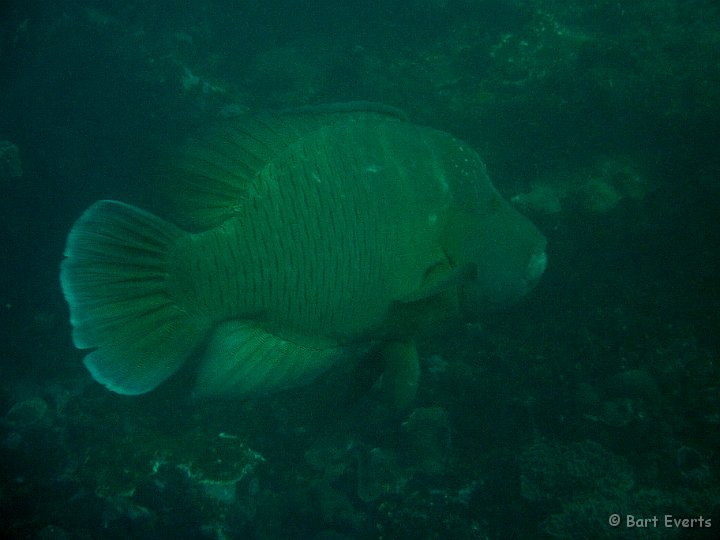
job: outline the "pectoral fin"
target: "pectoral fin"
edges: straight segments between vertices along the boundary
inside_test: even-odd
[[[402,302],[409,303],[426,299],[438,295],[451,289],[460,286],[473,280],[477,277],[477,266],[473,263],[468,263],[455,268],[449,268],[444,265],[438,265],[428,270],[424,280],[422,286],[415,291],[400,299]]]

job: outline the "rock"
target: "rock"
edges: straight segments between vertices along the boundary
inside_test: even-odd
[[[0,141],[0,182],[10,182],[22,177],[23,173],[22,166],[19,154],[19,150],[17,146],[9,141]]]
[[[443,408],[436,406],[415,409],[401,427],[401,447],[410,466],[424,473],[433,475],[440,474],[444,471],[450,447],[450,431],[446,412]]]
[[[48,409],[48,404],[41,398],[35,397],[14,404],[5,416],[5,420],[11,425],[17,427],[25,427],[33,425],[43,419]]]
[[[374,448],[369,451],[360,453],[358,461],[358,497],[365,502],[372,502],[384,495],[400,493],[407,482],[408,478],[398,465],[397,458],[392,451],[380,448]]]
[[[557,214],[561,212],[562,208],[560,197],[556,190],[550,186],[542,184],[537,184],[527,193],[522,193],[512,197],[511,201],[522,210],[546,214]]]

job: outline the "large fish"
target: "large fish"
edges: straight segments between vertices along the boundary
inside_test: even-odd
[[[404,403],[413,396],[419,372],[413,337],[437,322],[458,315],[467,319],[517,300],[535,285],[546,266],[545,239],[532,223],[510,206],[494,188],[479,157],[469,146],[443,132],[409,123],[395,110],[385,107],[348,105],[270,114],[218,127],[184,146],[163,180],[174,194],[172,219],[186,230],[135,207],[111,199],[97,202],[84,212],[70,231],[60,274],[62,286],[70,311],[75,346],[92,350],[83,360],[94,379],[121,395],[149,392],[176,372],[191,355],[200,355],[195,391],[199,395],[238,396],[275,391],[308,383],[340,359],[374,347],[385,360],[387,385]]]

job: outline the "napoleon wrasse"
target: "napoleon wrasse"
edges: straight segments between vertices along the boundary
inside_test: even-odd
[[[91,352],[83,359],[92,376],[111,390],[123,394],[141,394],[156,388],[195,354],[200,357],[195,389],[197,395],[234,397],[275,391],[306,384],[348,354],[373,348],[385,359],[387,383],[406,402],[414,393],[419,373],[414,337],[430,325],[452,317],[470,318],[517,300],[534,286],[546,267],[545,239],[532,223],[510,206],[491,184],[482,161],[470,147],[446,133],[410,123],[394,109],[364,104],[304,109],[271,114],[220,126],[191,141],[179,152],[163,182],[172,184],[175,223],[190,224],[188,232],[139,208],[111,200],[97,201],[77,220],[69,234],[60,273],[62,288],[70,309],[74,344]]]

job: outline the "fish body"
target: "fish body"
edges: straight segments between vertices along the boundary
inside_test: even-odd
[[[375,346],[387,351],[389,371],[413,379],[404,386],[415,387],[418,373],[413,337],[429,325],[454,316],[470,317],[518,299],[534,285],[545,267],[545,239],[535,227],[503,200],[488,179],[483,162],[471,148],[446,133],[410,123],[390,109],[347,106],[264,115],[240,125],[222,125],[185,145],[162,180],[171,189],[175,219],[183,229],[132,206],[114,201],[99,201],[84,213],[70,232],[61,271],[61,283],[69,305],[76,347],[93,349],[84,361],[94,378],[120,394],[139,394],[153,389],[180,368],[194,352],[201,356],[195,391],[201,395],[238,396],[275,391],[307,383],[348,354]]]

